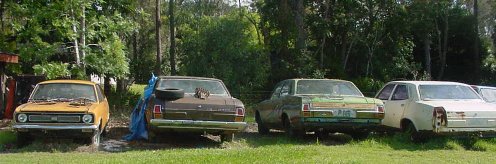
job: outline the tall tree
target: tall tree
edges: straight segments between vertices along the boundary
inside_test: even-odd
[[[170,48],[169,53],[170,61],[171,75],[175,75],[177,74],[176,67],[176,56],[175,51],[176,47],[175,40],[175,24],[174,13],[174,9],[175,3],[174,5],[174,0],[169,0],[169,22],[170,35],[169,33],[170,39]]]
[[[161,68],[162,60],[161,38],[160,27],[161,29],[161,21],[160,12],[161,8],[160,3],[161,0],[156,0],[156,6],[155,21],[156,29],[155,33],[156,37],[156,60],[155,71],[155,75],[159,76],[160,75],[162,74]]]

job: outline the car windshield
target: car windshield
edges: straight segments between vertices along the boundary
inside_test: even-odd
[[[484,99],[488,102],[496,102],[496,89],[484,88],[483,88],[479,91],[481,91],[481,94]]]
[[[296,86],[296,94],[303,94],[307,95],[318,94],[323,94],[333,96],[363,96],[363,94],[357,89],[353,83],[345,81],[322,80],[298,80]]]
[[[202,88],[208,90],[210,93],[210,95],[223,96],[227,97],[229,96],[227,91],[223,84],[221,82],[213,80],[207,80],[185,79],[161,79],[157,87],[158,88],[163,89],[172,88],[183,89],[185,93],[194,94],[196,88]]]
[[[435,100],[458,99],[480,99],[477,95],[469,86],[457,85],[421,85],[419,86],[420,98],[423,100]]]
[[[93,101],[96,101],[96,96],[95,91],[93,85],[82,84],[62,83],[48,83],[46,84],[39,84],[33,94],[31,100],[59,100],[68,100],[81,99],[85,99]]]

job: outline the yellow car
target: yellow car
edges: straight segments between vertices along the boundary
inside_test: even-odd
[[[18,144],[23,145],[29,143],[33,136],[45,136],[58,138],[61,137],[74,137],[78,139],[82,139],[87,143],[99,146],[101,133],[104,132],[109,120],[109,108],[107,100],[103,94],[100,86],[92,82],[77,80],[51,80],[39,83],[32,92],[27,103],[17,107],[14,113],[14,118],[13,129],[18,133]]]

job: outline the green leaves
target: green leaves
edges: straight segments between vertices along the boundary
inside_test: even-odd
[[[36,75],[44,75],[48,78],[46,79],[54,79],[68,77],[72,74],[71,73],[68,69],[68,63],[52,62],[48,62],[50,63],[42,64],[38,64],[33,66],[34,71]]]

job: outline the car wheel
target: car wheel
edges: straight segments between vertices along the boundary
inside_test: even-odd
[[[221,134],[221,142],[232,142],[234,138],[234,133],[224,133],[226,134]]]
[[[152,143],[156,143],[157,141],[157,137],[156,133],[149,130],[148,133],[148,142]]]
[[[263,124],[259,114],[257,111],[255,118],[257,123],[258,133],[262,135],[264,135],[268,134],[270,130]]]
[[[87,139],[86,143],[90,145],[99,146],[101,139],[101,131],[98,129],[96,129],[93,133],[91,137],[87,138]]]
[[[423,142],[425,139],[422,134],[422,133],[417,131],[413,123],[410,122],[405,130],[406,135],[409,137],[409,140],[415,143]]]
[[[17,134],[17,138],[16,143],[18,147],[21,147],[29,145],[32,141],[33,138],[32,137],[29,133],[23,132],[18,132]]]
[[[283,124],[285,131],[287,135],[287,136],[295,138],[296,137],[301,137],[303,134],[304,133],[300,130],[295,129],[291,124],[288,117],[286,116],[284,116],[284,124]]]

